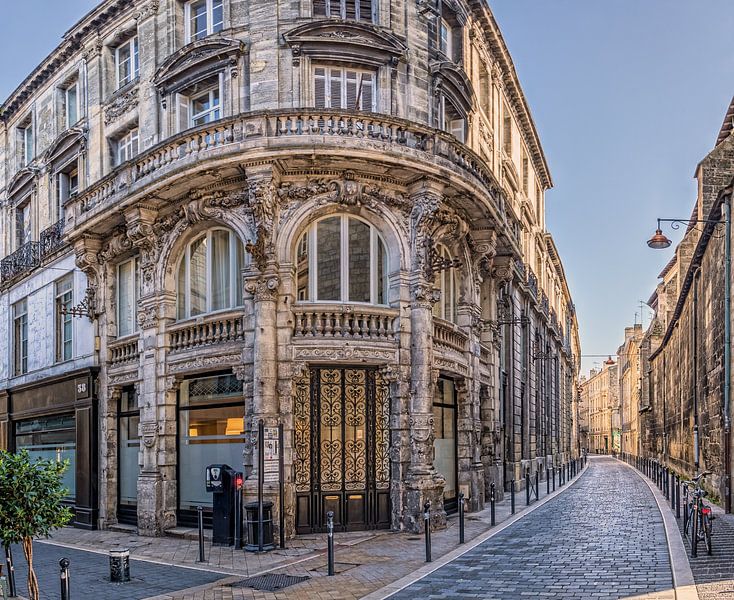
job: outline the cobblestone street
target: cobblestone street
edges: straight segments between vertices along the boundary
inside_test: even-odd
[[[434,599],[460,599],[473,598],[507,600],[531,596],[564,599],[674,598],[670,565],[663,522],[653,496],[645,482],[630,469],[612,458],[602,457],[591,460],[589,470],[579,482],[566,492],[452,562],[393,596],[395,600],[419,598]]]

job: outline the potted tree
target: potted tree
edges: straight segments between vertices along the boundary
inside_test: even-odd
[[[28,591],[30,600],[39,600],[38,584],[33,566],[33,537],[48,537],[52,530],[64,527],[72,517],[71,510],[62,503],[68,491],[63,485],[61,477],[69,465],[68,461],[57,461],[45,459],[33,459],[26,450],[15,453],[0,450],[0,540],[5,546],[16,543],[21,543],[28,566]]]

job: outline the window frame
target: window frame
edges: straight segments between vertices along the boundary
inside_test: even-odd
[[[183,321],[219,312],[234,310],[244,305],[240,275],[237,270],[238,250],[242,249],[242,269],[248,264],[248,255],[245,251],[243,243],[235,231],[225,227],[213,227],[192,238],[186,245],[174,271],[176,279],[176,321]],[[216,231],[226,231],[229,235],[229,268],[230,294],[229,305],[222,308],[213,309],[213,294],[212,275],[213,271],[212,234]],[[204,311],[195,314],[191,314],[191,284],[190,251],[193,244],[199,241],[202,237],[206,237],[206,271],[205,284],[206,294]],[[187,283],[187,287],[184,291],[184,303],[183,312],[179,301],[181,293],[180,284],[180,271],[182,266],[184,262],[184,278]]]
[[[189,127],[194,127],[210,123],[222,119],[222,87],[220,81],[215,85],[189,96]],[[200,98],[208,95],[209,108],[198,113],[194,113],[194,103]],[[198,123],[195,121],[204,118],[204,120]],[[214,103],[214,98],[216,94],[216,106]]]
[[[140,150],[139,145],[139,129],[137,125],[129,130],[115,140],[114,156],[115,160],[115,167],[116,167],[134,158],[138,155]],[[122,157],[123,150],[125,150],[125,158]],[[135,149],[133,153],[133,143],[135,145]],[[130,152],[128,157],[128,148]]]
[[[329,110],[357,110],[367,112],[378,112],[378,86],[379,74],[377,70],[364,68],[356,68],[331,64],[315,64],[312,71],[313,97],[313,107]],[[355,98],[359,100],[359,105],[355,108],[347,106],[348,100],[348,73],[354,73],[356,77],[355,82],[356,87]],[[364,75],[370,75],[372,91],[372,107],[364,107],[362,93]],[[340,89],[340,103],[343,107],[334,107],[332,100],[332,83],[334,79],[332,71],[339,71]],[[323,78],[324,100],[324,107],[318,106],[317,91],[317,80]],[[323,70],[323,75],[318,74],[318,70]]]
[[[20,134],[21,154],[21,167],[26,166],[31,163],[35,155],[35,149],[34,130],[32,118],[26,121],[24,125],[21,125],[17,128]]]
[[[116,278],[116,300],[117,304],[116,311],[117,339],[138,334],[139,329],[137,321],[137,313],[136,309],[140,297],[139,256],[135,256],[116,264]],[[122,314],[121,310],[122,304],[122,289],[120,275],[121,268],[131,263],[132,271],[131,283],[132,297],[132,301],[130,303],[132,314],[130,315],[132,324],[129,332],[125,333],[121,333]]]
[[[337,18],[343,20],[351,20],[359,22],[368,22],[373,24],[377,24],[377,4],[376,0],[339,0],[339,14],[332,14],[332,2],[335,0],[321,0],[319,8],[323,7],[324,14],[317,14],[316,1],[313,5],[313,17],[318,18]],[[347,17],[347,6],[351,1],[354,5],[354,18],[352,19]],[[363,4],[369,7],[369,18],[362,18]]]
[[[139,76],[139,45],[137,33],[115,47],[115,65],[116,89],[119,89],[136,80]],[[128,77],[123,81],[121,81],[120,74],[120,51],[126,47],[129,49],[130,55],[124,62],[130,61],[130,72]]]
[[[190,0],[185,5],[184,9],[185,31],[185,45],[205,38],[216,33],[223,31],[224,27],[224,0]],[[201,4],[202,2],[206,4],[206,30],[204,35],[199,37],[194,37],[192,33],[192,7],[197,4]],[[222,14],[222,19],[220,29],[215,29],[214,16],[214,8],[216,4],[220,6]]]
[[[453,27],[446,18],[441,18],[439,24],[439,51],[449,59],[453,59],[452,53],[453,49]]]
[[[54,304],[55,310],[55,363],[65,362],[73,359],[74,355],[74,336],[73,317],[69,312],[63,313],[62,309],[67,311],[73,306],[74,290],[73,274],[70,273],[54,282],[55,300]],[[64,328],[68,323],[70,327],[69,339],[65,338]],[[69,284],[68,289],[60,289],[61,285]]]
[[[64,97],[65,116],[64,114],[66,130],[72,127],[80,121],[79,85],[78,80],[75,80],[63,89]],[[72,104],[69,97],[72,90],[74,90],[74,99],[73,103],[74,109],[74,115],[75,117],[72,121],[71,114],[71,108]]]
[[[33,239],[33,226],[32,199],[30,193],[17,203],[14,209],[15,217],[15,235],[16,249],[20,248]],[[26,236],[25,218],[22,216],[27,209],[28,225],[27,234]]]
[[[455,267],[441,270],[436,274],[433,288],[441,293],[441,298],[434,304],[433,311],[433,316],[448,322],[456,324],[458,318],[457,303],[459,292],[459,284],[457,271]],[[442,244],[437,244],[436,248],[443,259],[451,260],[453,257],[447,247]],[[448,302],[451,308],[451,314],[446,316],[446,300],[448,294]]]
[[[26,374],[28,370],[28,297],[25,297],[12,304],[13,336],[13,372],[14,376],[18,376]]]
[[[64,217],[64,205],[67,201],[78,193],[80,185],[80,174],[78,157],[58,169],[54,174],[55,182],[56,206],[56,213],[55,217],[57,222]],[[76,176],[76,187],[72,186],[72,181]]]
[[[389,306],[389,279],[388,275],[389,265],[388,247],[384,238],[375,225],[357,216],[345,213],[325,216],[310,223],[298,238],[296,253],[301,250],[303,237],[307,237],[308,280],[307,299],[298,299],[298,302],[309,303],[339,303],[378,306]],[[340,218],[340,299],[318,299],[318,224],[323,221],[335,217]],[[355,220],[370,227],[370,301],[366,302],[348,299],[350,291],[349,284],[350,265],[349,248],[349,219]],[[378,302],[380,292],[378,278],[379,268],[378,259],[380,241],[382,245],[384,256],[384,280],[382,293],[384,302]],[[299,283],[296,277],[296,290],[299,291]]]

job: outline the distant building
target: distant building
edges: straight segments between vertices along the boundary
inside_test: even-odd
[[[620,432],[620,424],[618,394],[618,374],[617,366],[610,357],[599,369],[591,369],[588,379],[580,382],[581,394],[581,403],[588,408],[589,438],[589,453],[607,454],[619,450]]]

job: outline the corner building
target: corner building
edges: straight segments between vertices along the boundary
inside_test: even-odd
[[[0,335],[10,341],[0,377],[0,440],[4,447],[57,452],[62,427],[69,429],[67,451],[77,461],[70,501],[89,527],[135,522],[141,533],[155,535],[194,518],[196,505],[212,506],[204,484],[204,466],[223,462],[246,472],[246,500],[256,488],[257,422],[284,426],[285,523],[288,535],[323,530],[327,510],[335,511],[337,529],[421,529],[423,502],[431,500],[434,524],[440,528],[463,490],[471,510],[481,509],[493,482],[500,496],[511,480],[570,458],[573,421],[571,411],[580,354],[576,320],[560,257],[544,222],[544,193],[552,183],[537,135],[505,44],[486,3],[367,0],[297,0],[275,6],[271,0],[106,0],[66,33],[61,44],[2,105],[2,262]],[[75,383],[62,395],[43,392],[52,381]],[[264,490],[278,508],[278,482],[268,482]]]

